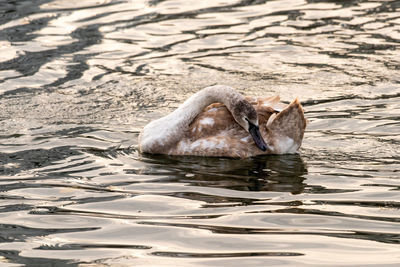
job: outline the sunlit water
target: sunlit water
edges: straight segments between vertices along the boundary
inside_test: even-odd
[[[173,1],[152,0],[146,1],[59,1],[42,0],[38,1],[0,1],[0,265],[11,266],[100,266],[104,265],[121,266],[364,266],[368,265],[399,266],[400,260],[400,52],[400,1],[394,1]],[[279,95],[286,102],[298,97],[302,100],[309,123],[299,155],[268,156],[242,160],[219,158],[176,157],[140,155],[137,151],[137,139],[140,129],[148,122],[172,110],[198,89],[217,83],[230,85],[247,95]]]

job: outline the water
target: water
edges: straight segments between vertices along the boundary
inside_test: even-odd
[[[293,266],[397,266],[400,262],[400,156],[400,53],[400,1],[156,1],[90,1],[0,1],[0,261],[2,266]],[[217,83],[227,84],[248,95],[279,95],[287,102],[298,96],[303,103],[309,123],[299,155],[269,156],[242,160],[139,155],[137,151],[137,139],[140,129],[148,122],[172,110],[198,89]]]

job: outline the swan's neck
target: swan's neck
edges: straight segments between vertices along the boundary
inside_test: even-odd
[[[182,105],[169,115],[172,118],[178,123],[177,127],[188,127],[191,122],[196,118],[196,116],[202,112],[204,108],[213,103],[219,102],[225,104],[229,110],[233,106],[233,102],[237,101],[243,98],[243,96],[235,91],[234,89],[228,86],[217,85],[215,86],[207,87],[193,95],[182,104]]]
[[[242,95],[238,93],[232,88],[228,86],[217,85],[215,86],[207,87],[193,95],[188,99],[178,108],[168,115],[152,122],[145,126],[141,134],[140,141],[140,148],[142,152],[159,153],[166,153],[165,150],[174,145],[185,136],[190,124],[205,107],[213,103],[219,102],[225,104],[230,111],[235,102],[244,99]]]

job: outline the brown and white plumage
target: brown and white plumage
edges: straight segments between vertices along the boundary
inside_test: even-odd
[[[170,114],[146,125],[140,135],[139,147],[141,152],[157,154],[184,155],[189,155],[223,157],[238,157],[243,158],[266,154],[276,154],[295,153],[301,145],[306,125],[306,121],[301,104],[297,99],[287,106],[279,102],[279,97],[255,98],[245,98],[230,87],[218,85],[203,89],[188,99],[176,110]],[[256,127],[261,139],[254,135],[254,131],[248,129]]]

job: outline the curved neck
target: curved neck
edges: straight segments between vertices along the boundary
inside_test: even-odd
[[[197,115],[201,113],[205,107],[213,103],[218,102],[225,104],[230,112],[237,101],[244,100],[244,97],[229,86],[216,85],[216,86],[207,87],[193,95],[174,111],[168,115],[152,122],[145,126],[140,136],[140,149],[142,152],[159,153],[168,153],[168,149],[176,144],[186,133],[189,128],[190,123],[195,119]]]
[[[245,98],[231,87],[222,85],[216,85],[214,86],[207,87],[193,95],[189,98],[179,107],[173,112],[169,115],[179,118],[178,124],[182,125],[189,125],[202,110],[209,105],[217,102],[225,104],[230,111],[235,102]]]

